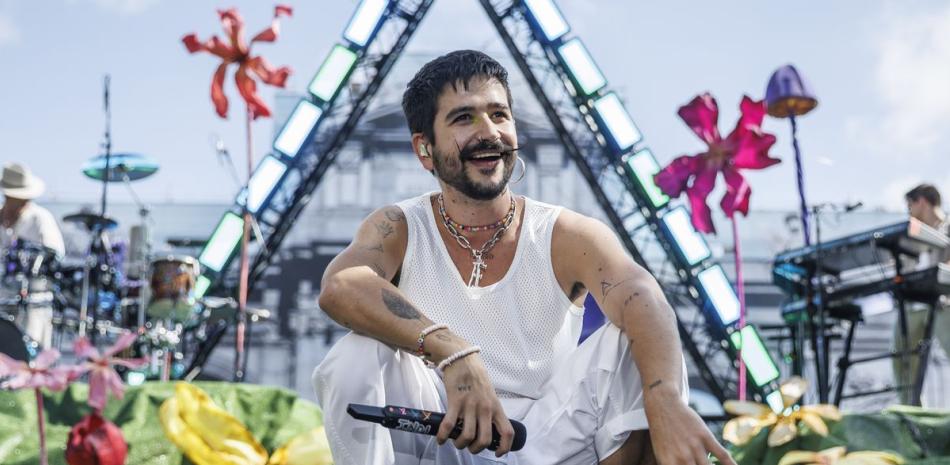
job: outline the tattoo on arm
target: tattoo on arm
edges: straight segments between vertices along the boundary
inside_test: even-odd
[[[625,308],[634,298],[639,296],[641,294],[638,292],[634,292],[634,293],[626,298],[623,304]]]
[[[387,289],[382,289],[382,298],[384,303],[389,311],[398,317],[404,319],[419,319],[421,315],[411,304],[398,294]]]
[[[376,245],[371,247],[364,247],[364,250],[381,253],[384,253],[384,250],[382,242],[381,242]]]
[[[394,222],[403,221],[405,220],[405,216],[402,211],[397,209],[391,210],[385,210],[385,215],[387,219]]]
[[[605,281],[601,281],[602,297],[606,298],[609,293],[614,289],[626,282],[631,281],[631,279],[627,279],[619,282],[615,284]]]
[[[468,392],[472,391],[472,385],[462,384],[464,385],[458,385],[456,389],[460,392]]]
[[[660,385],[663,381],[659,379],[658,380],[652,383],[648,386],[648,389],[652,390],[654,388]]]
[[[379,234],[384,238],[385,238],[394,233],[394,228],[390,223],[386,222],[382,222],[374,224]]]

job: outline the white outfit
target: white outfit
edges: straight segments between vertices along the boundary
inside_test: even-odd
[[[66,252],[62,234],[54,216],[46,209],[30,201],[25,205],[17,222],[11,231],[5,231],[0,237],[1,244],[4,248],[9,246],[12,239],[16,238],[43,245],[56,251],[59,256],[63,256]]]
[[[450,441],[440,447],[431,436],[388,430],[371,423],[353,420],[346,413],[346,404],[395,405],[445,412],[446,395],[439,374],[425,367],[419,358],[353,332],[339,340],[313,374],[313,383],[324,413],[324,422],[336,464],[457,464],[480,463],[539,464],[590,464],[607,457],[623,444],[631,431],[647,428],[640,377],[629,350],[627,338],[618,328],[608,323],[577,347],[584,311],[568,301],[555,277],[551,261],[551,234],[561,208],[525,198],[525,212],[515,255],[507,274],[500,281],[484,288],[469,289],[452,261],[439,234],[428,194],[398,203],[406,216],[409,236],[399,286],[408,299],[435,323],[445,323],[458,336],[482,348],[481,357],[508,417],[524,422],[527,430],[526,448],[497,460],[489,450],[473,456],[465,450],[457,451]],[[683,383],[684,403],[688,393],[684,361]]]
[[[30,201],[23,208],[19,218],[13,227],[0,230],[0,245],[4,249],[9,248],[15,239],[43,245],[55,251],[58,257],[62,257],[65,253],[64,240],[55,218],[48,210]],[[7,308],[7,311],[15,313],[19,323],[24,327],[26,334],[44,348],[50,347],[52,340],[52,294],[44,276],[30,280],[30,293],[25,316],[16,308]],[[17,283],[10,281],[9,277],[5,277],[4,285],[0,289],[0,296],[5,300],[15,297],[19,289]]]

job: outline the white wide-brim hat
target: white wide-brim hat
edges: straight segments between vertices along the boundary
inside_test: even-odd
[[[33,176],[29,169],[22,165],[15,163],[9,163],[4,165],[0,185],[5,196],[18,199],[30,200],[40,196],[45,191],[45,183],[37,177]]]

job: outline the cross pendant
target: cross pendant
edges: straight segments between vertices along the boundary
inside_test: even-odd
[[[487,268],[486,263],[482,259],[481,254],[476,254],[474,257],[472,273],[471,274],[468,284],[469,287],[478,287],[480,281],[482,277],[482,270]]]

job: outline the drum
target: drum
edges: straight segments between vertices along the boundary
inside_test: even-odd
[[[196,316],[197,306],[194,289],[196,280],[200,272],[199,263],[191,256],[168,256],[164,258],[152,260],[150,267],[149,293],[150,297],[146,310],[147,316],[151,319],[168,320],[181,323],[189,322]]]
[[[5,286],[16,286],[24,280],[34,280],[51,277],[55,271],[58,263],[57,252],[45,246],[22,240],[16,240],[10,247],[3,250],[2,257],[3,262],[2,279]]]
[[[38,353],[38,345],[27,336],[12,322],[6,319],[0,319],[0,352],[16,360],[20,361],[29,362]]]

